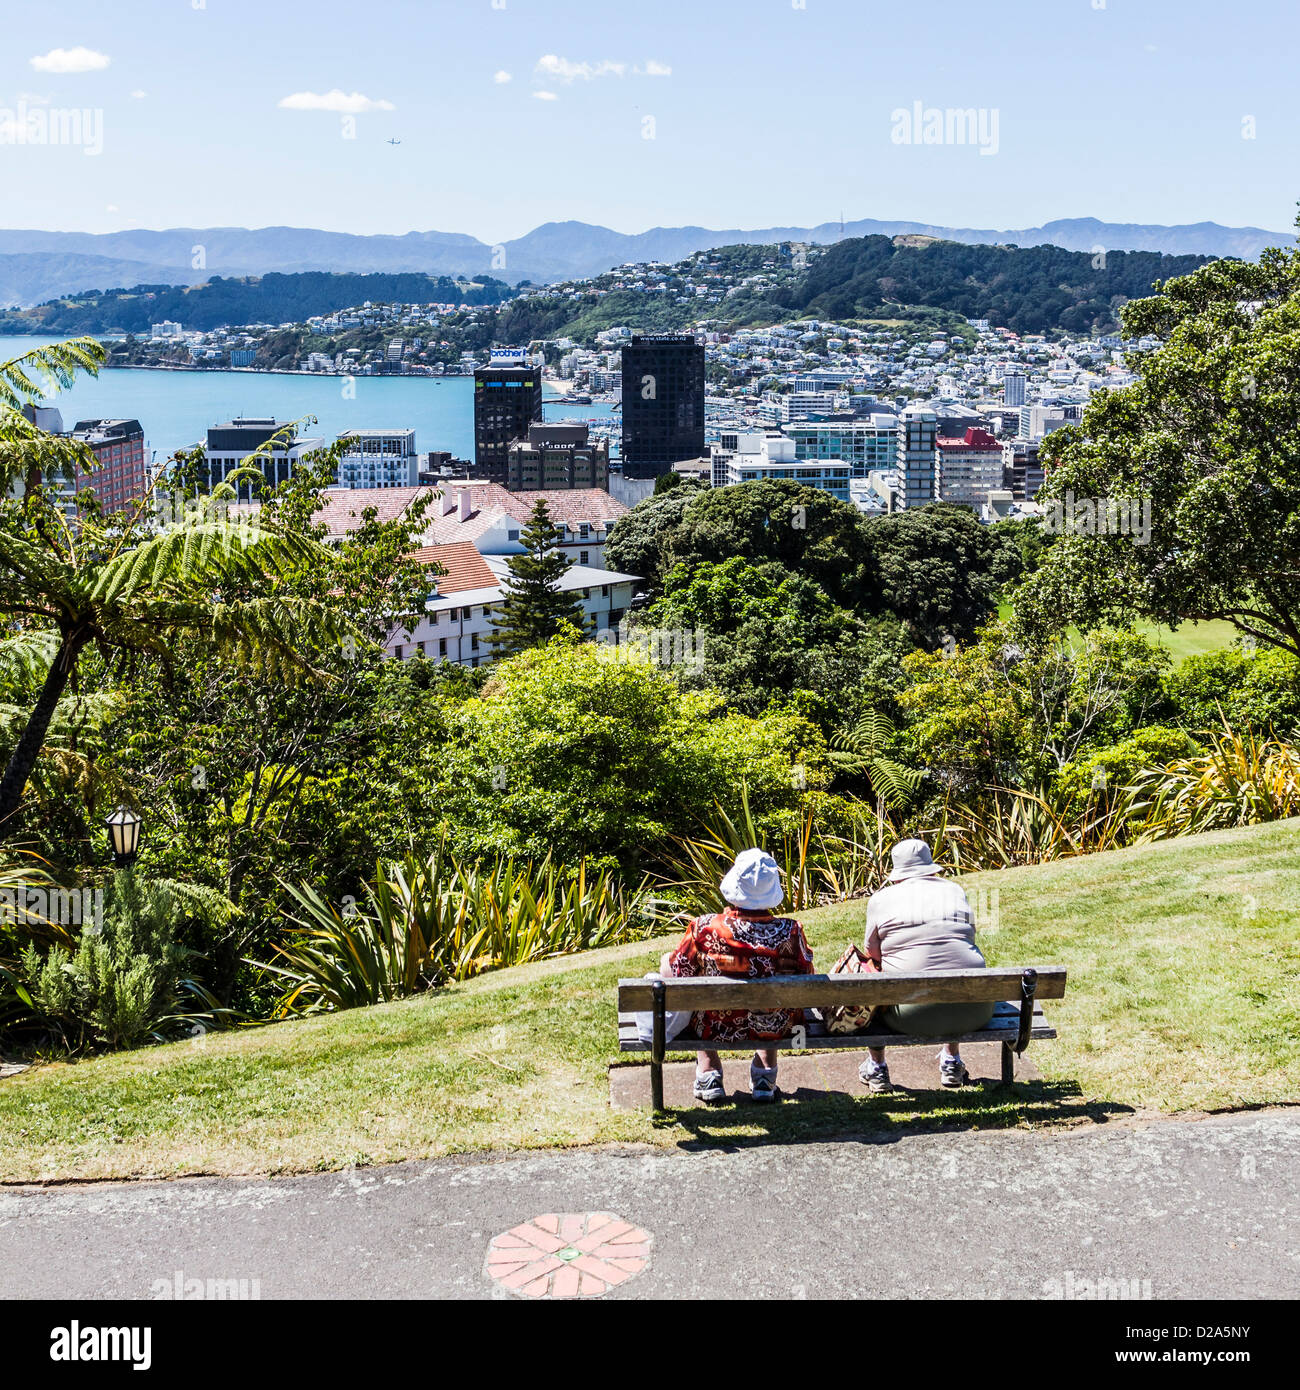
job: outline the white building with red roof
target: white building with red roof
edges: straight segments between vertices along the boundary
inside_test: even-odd
[[[470,540],[425,546],[415,552],[415,559],[444,571],[434,577],[424,616],[412,629],[397,629],[388,637],[387,648],[396,659],[407,660],[421,654],[431,660],[476,667],[490,663],[495,657],[489,639],[508,578],[508,557],[502,556],[484,557]],[[596,641],[617,642],[619,628],[640,582],[640,577],[574,564],[560,581],[559,590],[579,597],[588,630]]]

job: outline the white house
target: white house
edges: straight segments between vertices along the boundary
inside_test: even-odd
[[[504,600],[503,586],[509,571],[506,557],[483,557],[469,541],[425,547],[414,557],[428,564],[438,564],[446,573],[436,578],[434,592],[426,604],[425,615],[412,630],[395,630],[387,640],[388,651],[401,661],[422,654],[429,659],[474,667],[490,663],[495,658],[489,638],[493,628],[493,615]],[[578,592],[589,631],[600,640],[617,642],[619,624],[628,611],[640,577],[575,564],[560,582],[561,592]]]

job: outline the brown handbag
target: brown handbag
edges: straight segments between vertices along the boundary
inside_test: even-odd
[[[877,1014],[877,1007],[868,1005],[840,1005],[816,1011],[822,1019],[829,1034],[844,1035],[869,1032]],[[881,967],[875,960],[863,953],[857,945],[850,943],[830,971],[830,975],[847,974],[880,973]]]

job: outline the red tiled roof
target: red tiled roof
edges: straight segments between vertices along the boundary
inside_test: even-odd
[[[457,542],[448,544],[427,546],[414,550],[410,557],[424,565],[440,565],[445,572],[436,579],[438,594],[445,595],[462,591],[498,587],[499,580],[488,567],[472,542]]]
[[[468,519],[463,521],[456,510],[441,516],[439,502],[425,514],[422,538],[426,545],[444,544],[463,540],[475,542],[500,522],[505,514],[498,509],[472,511]]]
[[[399,518],[415,498],[429,489],[415,487],[392,487],[394,488],[330,489],[323,494],[323,506],[315,513],[313,520],[326,526],[328,535],[346,534],[357,529],[361,523],[362,512],[368,508],[375,508],[378,521],[385,522]]]
[[[577,522],[614,521],[630,510],[603,489],[566,489],[512,492],[496,484],[487,484],[471,490],[485,495],[484,505],[497,505],[519,520],[526,520],[537,500],[546,500],[553,521],[569,523]]]
[[[502,512],[521,522],[525,522],[538,498],[546,500],[553,520],[567,525],[614,521],[630,510],[601,488],[512,492],[496,483],[458,483],[452,479],[436,486],[344,489],[328,489],[323,495],[323,504],[312,519],[325,525],[328,536],[339,536],[358,529],[363,511],[373,507],[380,522],[400,518],[415,498],[441,491],[442,497],[434,497],[424,514],[424,538],[437,544],[479,536]],[[446,503],[458,504],[461,491],[469,494],[470,517],[462,522],[455,510],[443,514]]]

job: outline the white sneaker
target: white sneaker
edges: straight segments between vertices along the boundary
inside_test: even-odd
[[[751,1092],[753,1100],[757,1102],[771,1102],[776,1100],[778,1096],[778,1090],[776,1082],[776,1068],[767,1069],[751,1067]]]
[[[876,1063],[867,1058],[859,1067],[859,1077],[871,1093],[877,1094],[888,1093],[894,1089],[891,1082],[887,1063]]]
[[[694,1098],[711,1103],[726,1100],[726,1092],[721,1071],[711,1070],[704,1073],[696,1073],[693,1090]]]
[[[942,1052],[937,1056],[940,1062],[941,1080],[941,1085],[946,1088],[958,1088],[970,1083],[970,1076],[962,1060],[958,1057],[952,1057]]]

